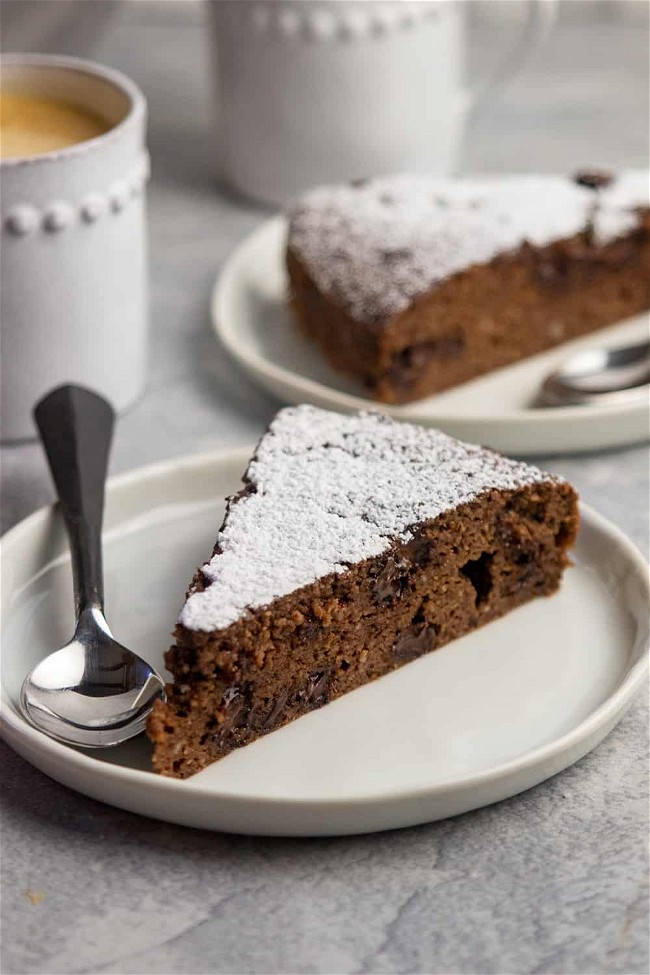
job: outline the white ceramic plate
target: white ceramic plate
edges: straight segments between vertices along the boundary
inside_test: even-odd
[[[67,786],[108,803],[154,817],[192,826],[246,833],[293,835],[340,834],[381,830],[443,818],[508,797],[555,774],[587,753],[613,728],[642,682],[647,661],[648,593],[645,565],[634,548],[617,529],[585,507],[574,566],[557,595],[531,603],[497,622],[344,697],[249,746],[185,781],[169,780],[149,772],[150,746],[144,738],[104,752],[82,752],[47,738],[25,722],[15,707],[24,674],[49,650],[62,644],[70,634],[72,598],[66,542],[59,516],[50,508],[38,511],[7,534],[2,543],[2,699],[5,739],[30,762]],[[108,489],[105,546],[108,615],[116,636],[160,668],[176,612],[195,566],[208,557],[223,513],[221,498],[237,490],[250,450],[192,457],[145,469],[113,480]]]
[[[596,345],[616,346],[648,338],[648,318],[646,314],[498,371],[428,399],[403,406],[379,405],[367,399],[360,385],[329,368],[316,346],[301,336],[289,318],[286,303],[287,282],[284,266],[286,220],[277,216],[263,225],[235,250],[223,268],[214,289],[212,301],[213,326],[223,345],[256,382],[285,403],[307,402],[345,412],[362,408],[380,408],[397,418],[435,426],[458,438],[491,446],[504,452],[529,455],[583,451],[643,441],[649,437],[648,405],[614,405],[585,408],[535,409],[530,406],[543,378],[576,348]]]

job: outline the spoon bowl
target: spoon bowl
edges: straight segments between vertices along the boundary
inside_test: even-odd
[[[117,745],[143,730],[154,700],[164,697],[164,683],[149,664],[114,639],[101,613],[95,609],[81,613],[74,636],[69,643],[40,662],[24,681],[21,692],[21,705],[31,722],[52,737],[70,744],[85,747],[103,747]]]

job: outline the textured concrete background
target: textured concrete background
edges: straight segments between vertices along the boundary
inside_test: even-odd
[[[44,777],[2,745],[3,775],[2,860],[2,970],[7,973],[400,972],[459,973],[644,973],[648,971],[647,854],[647,702],[639,701],[603,745],[573,768],[520,797],[443,823],[375,836],[319,841],[255,840],[195,832],[136,817],[76,795]],[[210,85],[202,5],[195,3],[31,3],[3,3],[3,48],[53,50],[95,57],[126,71],[142,86],[150,102],[153,178],[150,190],[153,327],[152,368],[147,394],[134,411],[120,421],[112,463],[113,473],[181,453],[250,441],[262,431],[276,405],[235,370],[211,338],[206,304],[215,273],[234,245],[266,217],[266,212],[221,193],[212,178],[209,142]],[[466,143],[465,171],[570,170],[586,164],[645,165],[648,161],[648,5],[564,1],[556,33],[513,86],[478,120]],[[645,551],[648,537],[648,450],[642,447],[581,457],[545,459],[544,464],[570,478],[587,501],[616,523]],[[35,444],[2,450],[2,529],[53,497],[43,458]],[[470,65],[476,79],[487,74],[519,10],[519,3],[490,2],[471,7]],[[75,15],[62,31],[53,11],[64,6]]]

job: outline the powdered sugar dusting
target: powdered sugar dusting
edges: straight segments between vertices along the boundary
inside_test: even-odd
[[[593,220],[596,241],[605,242],[627,233],[639,222],[634,208],[648,206],[648,171],[626,172],[598,193],[566,177],[530,175],[501,178],[450,180],[404,175],[383,177],[358,183],[318,188],[302,198],[290,214],[289,245],[306,266],[319,289],[339,302],[355,319],[380,325],[438,282],[473,265],[488,262],[501,253],[513,251],[527,241],[535,247],[578,234]]]
[[[377,412],[344,416],[306,405],[281,410],[262,440],[246,475],[250,491],[229,507],[226,522],[218,538],[218,552],[202,570],[210,583],[204,591],[189,595],[179,619],[189,629],[207,631],[227,627],[246,613],[327,575],[344,571],[348,565],[383,552],[397,539],[409,541],[413,526],[473,499],[490,488],[507,489],[555,479],[533,467],[453,439],[438,431],[396,422]]]

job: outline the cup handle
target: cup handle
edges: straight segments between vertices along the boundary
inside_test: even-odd
[[[467,107],[468,114],[474,115],[485,107],[499,90],[520,71],[533,53],[544,45],[553,28],[557,17],[558,0],[528,0],[526,17],[513,46],[509,49],[498,68],[490,79],[469,92]]]

